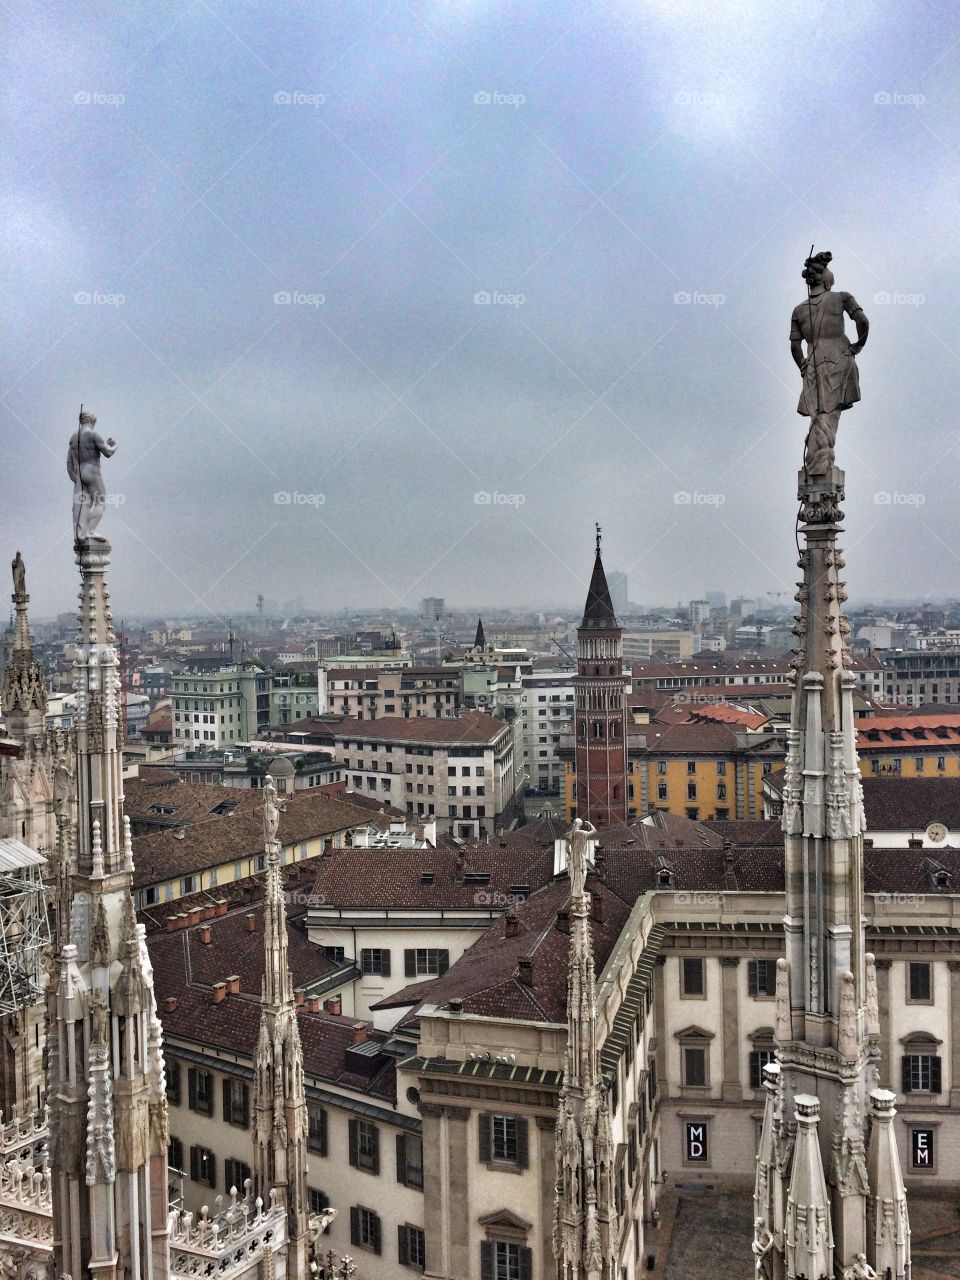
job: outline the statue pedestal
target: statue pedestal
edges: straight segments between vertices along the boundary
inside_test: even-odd
[[[810,476],[802,469],[798,474],[798,500],[801,505],[801,522],[805,524],[837,524],[844,516],[838,505],[844,498],[845,473],[839,468],[835,466],[822,475]]]

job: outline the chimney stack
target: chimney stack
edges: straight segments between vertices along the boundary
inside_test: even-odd
[[[520,931],[520,922],[515,912],[511,911],[506,912],[505,921],[505,937],[515,937],[519,935]]]
[[[212,1002],[218,1004],[224,1001],[227,991],[226,982],[219,982],[212,985]]]
[[[256,928],[256,914],[253,912],[248,912],[245,916],[245,929],[249,932],[255,932]]]
[[[240,979],[239,975],[229,975],[226,980],[227,990],[228,994],[239,994],[240,990]]]
[[[164,1002],[164,1011],[167,1013],[172,1013],[177,1009],[178,1001],[176,996],[168,996]]]
[[[569,910],[562,909],[557,911],[556,920],[556,927],[559,932],[570,935],[570,927]]]
[[[518,979],[522,984],[533,987],[533,961],[532,957],[521,957],[518,962]]]
[[[314,1013],[319,1013],[321,1008],[321,998],[316,995],[307,996],[305,1003],[307,1011]]]
[[[368,1029],[366,1024],[358,1022],[353,1025],[352,1032],[352,1042],[355,1046],[363,1043],[367,1040]]]
[[[294,990],[295,1005],[299,1007],[303,1006],[305,1002],[305,992],[303,988],[298,988]]]
[[[179,915],[168,915],[165,920],[165,930],[168,932],[176,931],[180,926]]]
[[[455,1014],[459,1014],[463,1012],[463,999],[456,998],[448,1001],[447,1007],[450,1012]]]
[[[212,943],[212,931],[209,925],[203,925],[199,931],[199,939],[202,944],[209,945]]]
[[[340,995],[336,995],[327,999],[325,1003],[326,1011],[332,1015],[339,1016],[342,1014],[342,999]]]

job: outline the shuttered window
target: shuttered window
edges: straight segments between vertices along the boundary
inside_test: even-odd
[[[524,1169],[528,1164],[528,1120],[518,1116],[481,1113],[478,1118],[479,1160],[484,1163],[498,1162],[511,1164]]]
[[[382,1252],[382,1243],[381,1219],[375,1211],[359,1206],[352,1206],[350,1210],[351,1232],[351,1244],[357,1247],[368,1249],[377,1254]]]
[[[532,1280],[532,1251],[527,1247],[514,1242],[493,1240],[481,1242],[481,1280]]]
[[[328,1149],[328,1126],[326,1109],[318,1103],[309,1100],[307,1104],[308,1122],[308,1130],[307,1141],[308,1149],[322,1156],[326,1156]]]
[[[396,1154],[397,1180],[403,1185],[419,1189],[423,1187],[423,1171],[422,1140],[415,1135],[407,1134],[398,1134],[396,1138]]]
[[[349,1122],[349,1163],[354,1167],[376,1174],[380,1172],[379,1129],[373,1122],[352,1118]]]
[[[213,1115],[213,1102],[214,1084],[212,1074],[194,1067],[190,1067],[188,1073],[188,1097],[190,1109],[209,1116]]]

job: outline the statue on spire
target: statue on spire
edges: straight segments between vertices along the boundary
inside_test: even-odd
[[[12,564],[12,572],[15,596],[26,596],[25,566],[20,550],[18,550]]]
[[[832,291],[834,276],[829,266],[833,255],[825,251],[811,255],[806,259],[802,276],[807,285],[807,297],[792,313],[790,337],[791,354],[803,378],[797,413],[811,420],[805,444],[804,469],[809,477],[828,475],[834,466],[836,437],[841,413],[860,400],[859,375],[855,357],[865,345],[869,330],[868,319],[852,294]],[[844,330],[844,315],[849,315],[857,328],[857,343],[851,343]]]
[[[95,430],[97,419],[91,411],[80,409],[78,430],[70,438],[67,461],[68,475],[74,484],[73,517],[75,539],[78,543],[89,540],[100,542],[106,541],[95,532],[101,520],[106,502],[106,492],[101,471],[101,456],[109,458],[116,452],[116,443],[112,437],[102,438]]]

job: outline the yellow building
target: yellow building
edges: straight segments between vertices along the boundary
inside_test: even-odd
[[[960,713],[939,713],[878,716],[862,721],[857,738],[861,772],[865,776],[891,774],[906,777],[960,777]]]

